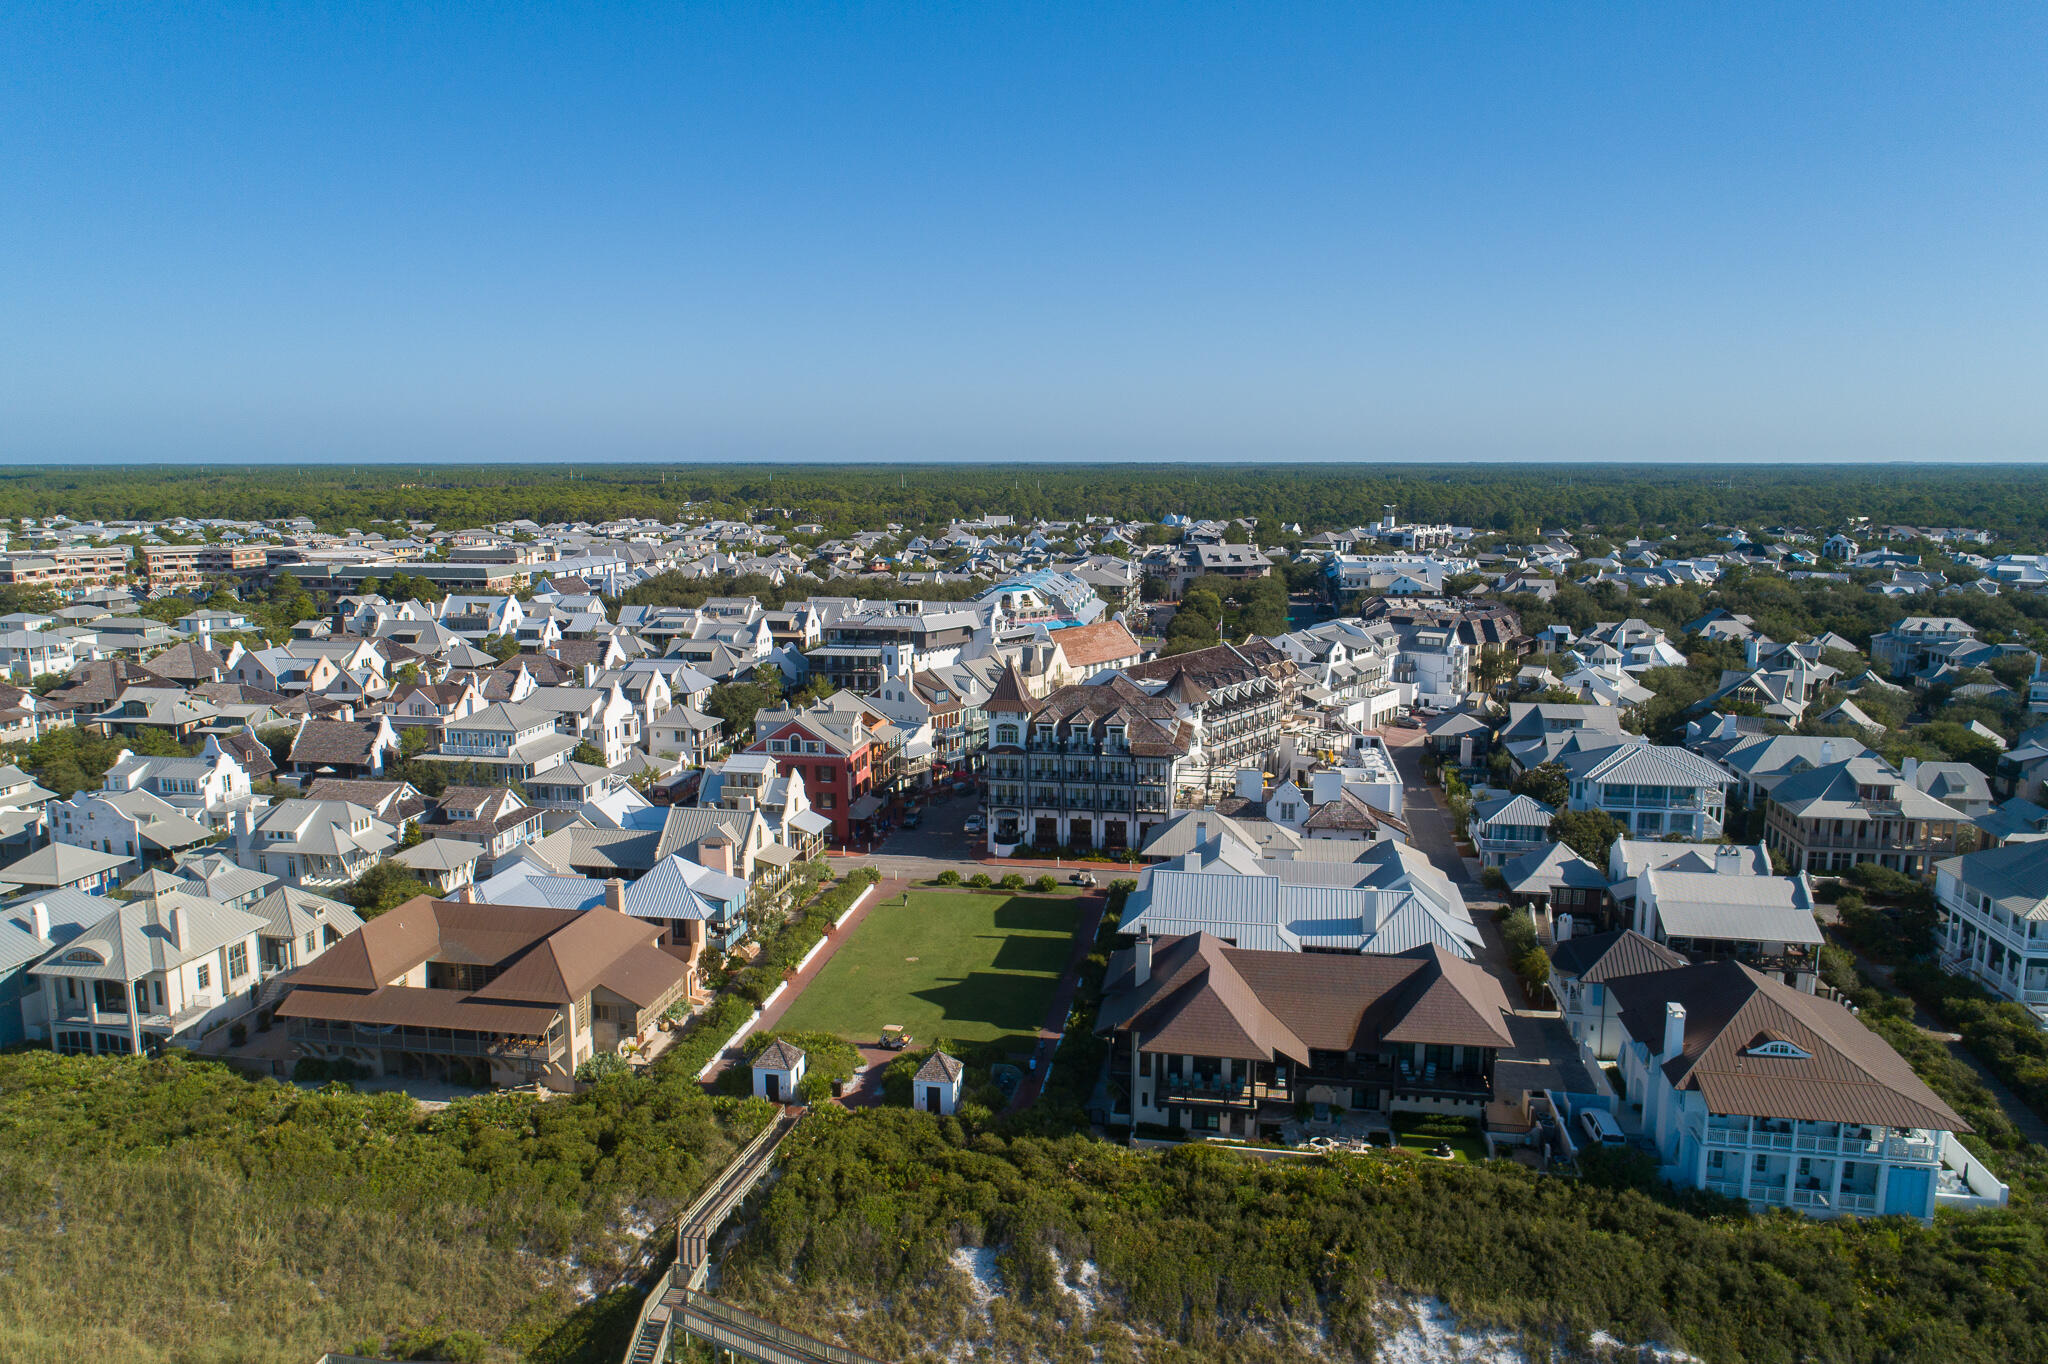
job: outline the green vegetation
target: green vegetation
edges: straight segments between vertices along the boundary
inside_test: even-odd
[[[105,738],[71,726],[49,731],[31,743],[7,746],[8,760],[35,774],[41,784],[66,800],[80,790],[100,789],[106,774],[123,749],[145,756],[174,756],[198,752],[198,743],[183,747],[160,730],[144,729],[135,738]]]
[[[872,1042],[885,1024],[901,1024],[920,1040],[943,1038],[1003,1044],[1021,1051],[1043,1021],[1055,987],[1069,958],[1080,902],[1073,899],[986,896],[949,892],[910,892],[900,900],[871,906],[859,931],[842,944],[820,974],[791,1005],[780,1022],[789,1030],[830,1033],[859,1042]]]
[[[713,1169],[768,1119],[766,1104],[708,1099],[692,1083],[669,1074],[619,1077],[582,1096],[544,1101],[507,1093],[480,1094],[426,1115],[404,1094],[363,1095],[338,1086],[310,1091],[186,1059],[68,1058],[34,1050],[0,1056],[0,1326],[0,1358],[27,1364],[110,1358],[146,1364],[192,1361],[305,1361],[336,1347],[415,1353],[454,1338],[473,1358],[553,1364],[616,1359],[635,1307],[641,1244],[627,1224],[673,1217]]]
[[[837,536],[892,520],[920,533],[990,511],[1061,520],[1100,515],[1147,521],[1171,510],[1209,519],[1256,517],[1262,543],[1296,521],[1307,531],[1371,523],[1390,502],[1409,520],[1466,524],[1527,540],[1544,527],[1613,526],[1682,534],[1711,544],[1707,523],[1832,525],[1850,508],[1881,523],[1983,526],[2023,550],[2048,537],[2048,473],[2026,465],[1889,467],[1794,465],[1743,469],[1732,481],[1726,468],[1708,465],[1325,465],[1279,468],[1241,464],[1149,464],[920,466],[696,465],[512,465],[19,468],[0,475],[0,517],[44,516],[55,507],[80,518],[309,517],[324,531],[428,520],[445,525],[485,525],[508,519],[595,521],[623,515],[745,517],[765,507],[788,508]]]
[[[862,1062],[858,1050],[840,1037],[829,1033],[779,1031],[749,1034],[740,1047],[748,1064],[729,1067],[719,1078],[721,1091],[744,1096],[751,1092],[751,1062],[775,1040],[786,1041],[806,1053],[805,1074],[797,1089],[797,1095],[806,1103],[817,1103],[830,1096],[833,1083],[851,1080]]]
[[[434,887],[414,874],[411,869],[395,861],[385,860],[372,866],[341,892],[340,897],[352,906],[366,920],[382,914],[418,896],[436,894]]]
[[[1543,1348],[1584,1343],[1593,1331],[1680,1345],[1714,1361],[1883,1360],[1906,1364],[1992,1364],[2048,1357],[2048,1238],[2033,1208],[1913,1224],[1753,1217],[1715,1199],[1537,1175],[1516,1165],[1354,1157],[1265,1163],[1192,1144],[1154,1156],[1078,1137],[1041,1138],[887,1109],[813,1117],[785,1146],[783,1174],[723,1272],[723,1293],[794,1327],[840,1338],[883,1359],[935,1358],[963,1338],[979,1358],[1033,1349],[1046,1358],[1197,1361],[1326,1361],[1325,1347],[1369,1359],[1381,1330],[1380,1306],[1400,1295],[1438,1296],[1465,1319],[1521,1331]],[[980,1306],[949,1259],[956,1246],[990,1246],[1003,1291]],[[1099,1271],[1095,1311],[1077,1311],[1074,1285],[1084,1263]]]
[[[1548,830],[1549,836],[1553,841],[1562,843],[1596,866],[1605,868],[1609,851],[1622,832],[1619,824],[1610,814],[1600,810],[1575,811],[1566,809],[1554,816]]]
[[[1540,946],[1532,914],[1527,908],[1504,906],[1499,912],[1498,917],[1508,958],[1520,981],[1527,997],[1533,1002],[1541,1002],[1550,976],[1550,959]]]
[[[1434,1158],[1434,1148],[1440,1143],[1449,1146],[1454,1160],[1472,1162],[1487,1160],[1487,1149],[1474,1120],[1440,1115],[1401,1114],[1393,1116],[1391,1123],[1398,1148],[1419,1156]]]

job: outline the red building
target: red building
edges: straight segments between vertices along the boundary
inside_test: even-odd
[[[832,842],[842,847],[864,839],[880,809],[892,775],[893,755],[900,751],[897,733],[888,717],[860,698],[842,691],[802,711],[783,709],[763,710],[756,715],[756,739],[747,752],[769,754],[781,773],[801,772],[813,811],[832,821]]]

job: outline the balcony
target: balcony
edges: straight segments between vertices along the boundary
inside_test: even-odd
[[[1744,1123],[1716,1119],[1708,1122],[1703,1134],[1695,1127],[1694,1136],[1701,1136],[1707,1146],[1756,1152],[1772,1152],[1908,1162],[1932,1162],[1938,1157],[1938,1147],[1933,1139],[1892,1136],[1872,1128],[1869,1136],[1859,1135],[1855,1129],[1838,1136],[1823,1133],[1753,1129]]]
[[[1284,1082],[1256,1081],[1244,1076],[1235,1076],[1229,1079],[1196,1075],[1166,1076],[1157,1098],[1163,1103],[1211,1105],[1253,1111],[1264,1101],[1290,1105],[1293,1101],[1291,1091]]]

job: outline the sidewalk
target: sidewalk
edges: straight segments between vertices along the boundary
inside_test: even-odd
[[[827,932],[822,945],[803,970],[785,985],[780,995],[764,1009],[749,1034],[772,1031],[797,997],[814,981],[836,954],[841,944],[863,924],[871,908],[882,901],[902,894],[912,884],[906,879],[884,879],[871,888],[866,897],[844,924]],[[728,1048],[720,1057],[717,1065],[705,1076],[704,1084],[712,1084],[733,1064],[742,1058],[742,1049],[736,1046]]]
[[[1026,1069],[1024,1078],[1006,1111],[1017,1112],[1035,1103],[1040,1097],[1069,1013],[1078,990],[1079,972],[1096,941],[1107,906],[1108,895],[1106,891],[1087,897],[1093,902],[1077,929],[1073,948],[1033,1050],[1038,1065]]]

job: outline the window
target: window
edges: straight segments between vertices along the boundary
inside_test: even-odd
[[[310,929],[304,936],[304,944],[303,949],[309,956],[316,951],[316,932]]]
[[[197,988],[201,990],[207,990],[210,986],[210,967],[206,964],[200,964],[196,969],[195,977]]]

